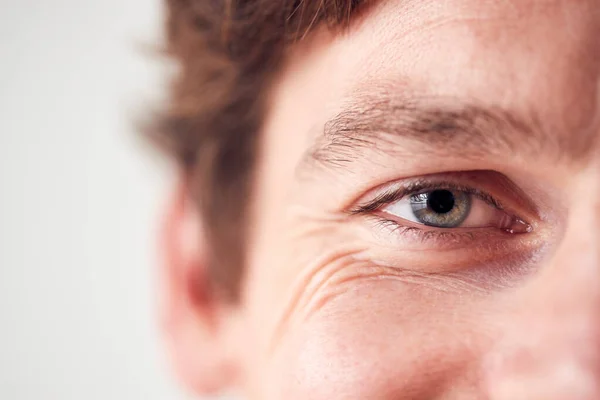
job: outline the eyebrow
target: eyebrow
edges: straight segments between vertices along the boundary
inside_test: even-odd
[[[301,162],[301,166],[317,164],[330,167],[342,167],[356,159],[361,149],[373,149],[395,155],[402,154],[401,142],[412,145],[411,150],[416,145],[420,154],[435,156],[458,154],[464,157],[479,158],[494,155],[510,155],[517,153],[538,154],[542,151],[558,152],[559,146],[550,135],[545,134],[537,118],[532,113],[527,116],[495,106],[486,106],[472,102],[466,103],[454,99],[410,98],[395,99],[390,97],[357,96],[346,102],[345,107],[337,114],[326,122],[322,133],[318,137]]]

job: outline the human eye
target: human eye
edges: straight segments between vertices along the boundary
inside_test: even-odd
[[[402,180],[381,186],[368,195],[351,210],[352,214],[368,215],[378,219],[388,226],[392,226],[395,231],[421,234],[430,238],[437,233],[446,237],[453,233],[458,235],[467,233],[469,238],[474,238],[478,234],[488,233],[509,234],[526,234],[533,230],[532,225],[523,218],[515,204],[519,203],[517,190],[508,189],[507,179],[499,174],[488,171],[472,171],[470,172],[440,174]]]
[[[404,195],[400,192],[393,195],[402,195],[402,197],[382,207],[381,212],[393,217],[435,228],[495,228],[503,230],[509,233],[526,233],[531,230],[531,226],[516,216],[506,212],[492,196],[467,187],[463,188],[450,184],[446,184],[442,182],[430,189],[422,189],[418,192]]]

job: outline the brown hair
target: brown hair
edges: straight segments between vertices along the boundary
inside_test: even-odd
[[[178,63],[178,73],[171,85],[169,107],[160,117],[151,133],[155,140],[172,152],[190,178],[194,198],[202,215],[209,249],[209,271],[218,288],[232,299],[236,299],[244,262],[244,237],[246,216],[251,190],[260,129],[266,113],[265,93],[279,68],[286,48],[318,26],[344,27],[357,9],[362,0],[166,0],[167,9],[166,32],[167,54]]]

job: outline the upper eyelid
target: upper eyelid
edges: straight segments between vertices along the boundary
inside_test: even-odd
[[[353,207],[348,212],[353,215],[376,211],[386,205],[402,199],[409,196],[425,192],[429,190],[442,189],[447,189],[466,192],[479,198],[494,207],[500,210],[504,210],[503,204],[494,197],[485,191],[480,190],[468,185],[464,185],[453,182],[433,179],[429,180],[424,179],[411,182],[407,185],[398,187],[394,189],[389,189],[384,191],[369,201],[363,203]]]

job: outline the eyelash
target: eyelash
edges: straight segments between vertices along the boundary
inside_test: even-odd
[[[443,229],[424,226],[423,227],[399,223],[398,221],[389,218],[376,213],[384,207],[407,196],[417,195],[429,191],[443,189],[461,191],[477,197],[498,210],[505,210],[502,203],[494,197],[488,193],[472,187],[459,184],[454,182],[440,181],[436,182],[423,180],[410,183],[404,186],[388,190],[380,194],[368,202],[357,206],[349,210],[349,215],[365,215],[374,220],[380,227],[390,229],[392,232],[404,235],[407,234],[415,234],[421,241],[430,240],[448,240],[452,241],[465,240],[472,240],[476,238],[474,233],[459,228],[453,229]]]
[[[502,203],[486,192],[471,187],[458,184],[451,182],[433,182],[417,181],[403,187],[390,190],[382,193],[372,200],[365,204],[353,208],[349,211],[351,215],[370,213],[377,211],[387,205],[406,197],[420,194],[429,191],[444,189],[464,192],[477,197],[494,207],[500,210],[504,210]]]

